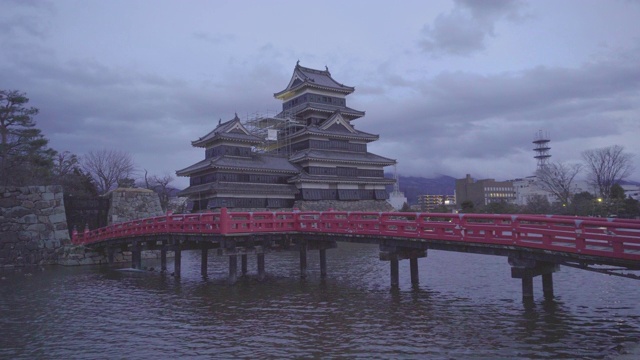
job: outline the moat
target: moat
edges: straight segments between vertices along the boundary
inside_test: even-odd
[[[508,261],[502,257],[431,251],[428,257],[420,260],[420,285],[411,287],[408,266],[400,266],[400,290],[390,290],[388,284],[388,264],[378,260],[378,246],[341,243],[338,248],[327,252],[328,277],[321,280],[316,256],[309,257],[309,277],[301,281],[295,252],[267,253],[266,280],[260,281],[253,277],[243,278],[234,286],[227,285],[227,262],[221,257],[209,256],[209,279],[200,277],[199,252],[185,252],[181,279],[153,271],[134,272],[110,267],[53,267],[2,273],[0,283],[0,358],[7,358],[218,358],[336,358],[549,358],[615,358],[640,344],[640,289],[636,280],[620,278],[563,267],[554,279],[558,285],[554,300],[545,300],[537,282],[534,304],[526,305],[522,303],[519,280],[510,278]],[[255,263],[249,262],[249,273],[255,273]],[[158,265],[145,261],[147,267]]]

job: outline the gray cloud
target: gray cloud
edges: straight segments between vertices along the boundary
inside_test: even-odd
[[[500,173],[498,163],[510,157],[517,158],[510,165],[511,177],[528,175],[534,165],[531,140],[538,129],[552,133],[552,150],[555,142],[580,142],[585,149],[590,141],[595,145],[601,138],[627,135],[630,127],[629,114],[640,117],[640,68],[634,65],[640,62],[640,51],[632,50],[618,56],[587,63],[577,68],[555,67],[536,67],[516,73],[482,75],[466,72],[445,72],[420,82],[418,95],[388,101],[383,104],[374,101],[356,101],[358,107],[366,109],[368,116],[359,123],[361,129],[381,134],[379,147],[401,160],[401,168],[404,173],[410,172],[416,175],[435,172],[463,176],[463,166],[475,167],[482,174]],[[639,149],[635,147],[627,150],[637,153]],[[573,157],[578,156],[580,151],[574,151]]]
[[[517,1],[505,0],[474,1],[469,0],[456,0],[453,10],[448,13],[438,15],[434,20],[432,25],[425,25],[422,30],[422,38],[418,43],[424,51],[435,56],[448,55],[467,56],[485,49],[487,39],[494,36],[495,22],[505,18],[513,20],[523,17],[518,12],[522,3]]]
[[[13,11],[28,20],[22,23],[0,14],[0,27],[11,32],[0,32],[0,87],[24,91],[41,111],[36,120],[57,151],[69,150],[80,155],[91,149],[116,148],[131,152],[139,166],[155,173],[172,172],[202,159],[204,151],[190,147],[190,142],[211,130],[220,119],[229,120],[236,112],[244,120],[258,113],[276,112],[282,104],[272,94],[285,88],[297,59],[302,65],[318,68],[328,65],[336,79],[357,89],[348,99],[349,106],[366,111],[366,117],[355,121],[356,128],[382,136],[369,147],[372,152],[399,160],[399,171],[404,175],[446,175],[506,178],[529,175],[535,168],[531,141],[538,130],[550,131],[553,160],[576,160],[582,150],[619,143],[635,154],[640,154],[636,138],[640,130],[640,69],[640,48],[627,40],[604,47],[585,47],[580,57],[566,50],[562,41],[551,51],[539,41],[529,47],[532,55],[538,50],[550,59],[512,59],[515,46],[498,35],[501,29],[518,31],[517,38],[531,32],[521,21],[526,8],[520,1],[455,1],[449,13],[428,15],[436,19],[422,32],[423,49],[432,56],[426,62],[424,52],[415,52],[416,38],[406,34],[417,34],[425,19],[417,13],[426,8],[423,2],[408,3],[402,23],[392,19],[383,32],[352,15],[340,27],[317,36],[312,32],[292,32],[291,27],[277,31],[262,24],[236,31],[231,20],[210,23],[189,21],[203,11],[181,14],[180,30],[160,28],[144,32],[158,22],[148,22],[133,34],[107,22],[89,27],[68,3],[55,2],[62,10],[15,5]],[[264,17],[281,24],[288,18],[285,4]],[[554,30],[566,24],[541,16],[533,20]],[[190,10],[169,2],[158,4],[159,14],[172,14],[171,9]],[[100,3],[99,9],[119,13],[121,4]],[[132,13],[129,26],[144,23],[145,19]],[[581,15],[565,4],[565,18]],[[463,57],[484,50],[482,60]],[[131,41],[125,52],[118,47],[123,38]],[[98,11],[87,8],[82,15],[99,17]],[[536,14],[545,14],[548,4],[534,9]],[[76,34],[76,29],[89,29],[91,34]],[[66,35],[72,33],[74,43],[68,45]],[[608,20],[590,26],[605,28]],[[224,5],[233,12],[235,2]],[[614,33],[604,40],[621,38]],[[384,12],[384,5],[370,9]],[[260,11],[268,12],[272,6],[263,6]],[[386,14],[371,14],[384,20]]]

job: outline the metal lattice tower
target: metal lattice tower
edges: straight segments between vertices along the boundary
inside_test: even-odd
[[[549,148],[550,137],[548,132],[544,133],[540,130],[534,135],[534,139],[533,144],[537,145],[533,150],[535,151],[536,155],[533,157],[537,159],[537,165],[539,169],[545,166],[548,159],[552,156],[549,154],[550,146]]]

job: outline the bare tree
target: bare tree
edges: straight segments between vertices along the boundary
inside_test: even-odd
[[[631,154],[624,152],[624,147],[617,145],[607,147],[584,151],[582,155],[588,169],[588,180],[593,187],[598,190],[598,194],[607,202],[611,197],[611,190],[612,186],[630,175],[633,169]]]
[[[91,151],[82,158],[82,168],[93,177],[96,183],[99,193],[103,194],[114,188],[121,180],[131,177],[135,171],[134,163],[130,154],[124,151],[110,150],[103,149],[98,151]]]
[[[170,194],[171,189],[169,185],[175,179],[170,174],[166,173],[164,175],[160,176],[155,175],[149,176],[147,171],[145,168],[144,182],[145,180],[145,187],[152,190],[158,194],[160,200],[161,206],[163,211],[166,211],[168,206]]]
[[[536,171],[537,184],[539,188],[552,194],[563,204],[568,205],[571,200],[575,190],[574,180],[577,175],[582,169],[582,164],[566,164],[557,162],[559,163],[549,163],[544,165]]]

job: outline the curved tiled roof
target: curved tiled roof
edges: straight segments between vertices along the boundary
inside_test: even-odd
[[[307,149],[296,152],[289,159],[289,161],[294,162],[300,162],[306,160],[319,160],[329,162],[349,163],[362,164],[391,165],[396,164],[395,160],[387,158],[371,153],[362,153],[346,152],[329,150]]]
[[[248,183],[215,182],[214,182],[205,184],[191,186],[179,192],[177,196],[187,196],[193,194],[219,192],[254,195],[258,195],[258,197],[262,197],[268,194],[271,195],[281,195],[286,196],[291,195],[295,195],[298,191],[295,186],[287,184],[270,184]]]
[[[294,177],[293,177],[288,180],[289,183],[304,182],[332,183],[341,183],[364,184],[368,184],[387,185],[396,183],[394,179],[382,178],[351,177],[329,176],[310,175],[306,173],[301,173]]]
[[[228,169],[267,172],[280,173],[298,173],[299,169],[293,164],[289,162],[287,158],[283,157],[257,153],[253,153],[250,158],[227,156],[220,156],[213,158],[203,160],[195,164],[176,172],[177,176],[188,176],[197,172],[209,169]]]
[[[310,87],[339,92],[347,94],[352,93],[356,88],[344,85],[336,81],[332,77],[327,67],[324,71],[303,67],[298,64],[296,64],[292,77],[287,87],[283,90],[274,94],[274,97],[279,98],[289,92],[297,90],[306,87]]]
[[[261,139],[249,133],[240,122],[240,120],[236,114],[234,118],[223,123],[219,123],[213,130],[204,136],[192,142],[192,146],[199,147],[205,147],[209,144],[217,140],[229,140],[237,142],[243,142],[251,144],[257,144],[261,142]]]
[[[353,119],[365,116],[365,112],[344,106],[335,105],[319,103],[311,102],[306,102],[289,109],[288,111],[295,114],[300,114],[306,111],[316,111],[329,113],[333,113],[338,110],[344,115],[347,115]]]

